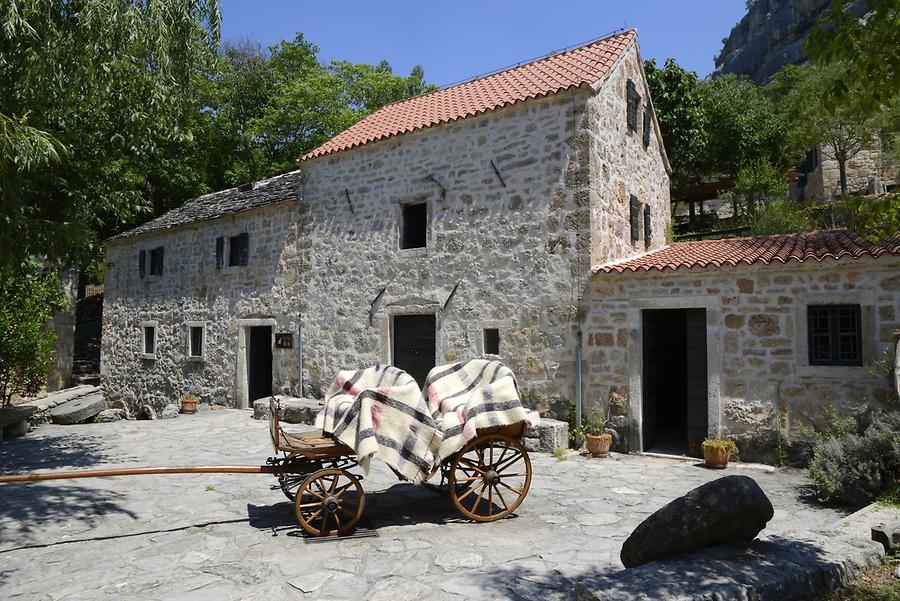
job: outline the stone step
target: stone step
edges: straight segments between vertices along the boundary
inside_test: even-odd
[[[536,427],[529,427],[526,431],[522,441],[524,447],[530,452],[544,452],[553,453],[557,448],[568,449],[568,423],[563,421],[546,418],[542,418]]]
[[[314,425],[316,416],[324,406],[324,402],[319,400],[278,395],[274,397],[280,402],[280,412],[279,419],[285,423]],[[254,419],[268,420],[269,398],[254,400]]]
[[[42,411],[55,408],[61,404],[90,395],[100,394],[100,386],[84,384],[53,392],[46,393],[22,403],[22,405],[26,405]]]
[[[98,415],[108,407],[102,395],[103,394],[97,393],[60,404],[50,410],[51,419],[53,423],[67,425],[81,423]]]

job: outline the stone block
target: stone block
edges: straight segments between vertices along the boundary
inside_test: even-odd
[[[885,554],[891,554],[900,549],[900,522],[896,522],[889,525],[879,525],[871,528],[871,536],[872,540],[884,546]]]
[[[552,453],[556,448],[568,448],[568,423],[554,419],[542,418],[537,426],[528,428],[523,439],[523,444],[529,452],[547,452]]]
[[[160,419],[172,419],[177,418],[180,412],[180,405],[176,404],[167,404],[163,409],[160,415]]]
[[[280,396],[275,397],[280,403],[279,419],[285,423],[314,425],[317,414],[324,406],[324,401],[314,399]],[[254,405],[254,419],[267,420],[268,416],[269,398],[255,400]]]
[[[106,402],[103,398],[102,394],[99,393],[65,402],[53,408],[50,412],[51,419],[53,423],[66,425],[81,423],[96,416],[107,408]]]
[[[111,409],[107,409],[102,411],[98,414],[97,419],[100,422],[111,422],[118,421],[125,419],[126,415],[125,410],[120,408],[115,408]]]
[[[752,334],[762,337],[776,335],[781,333],[778,317],[770,314],[761,314],[750,317],[748,324],[749,329]]]

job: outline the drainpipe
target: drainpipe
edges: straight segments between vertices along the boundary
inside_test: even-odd
[[[578,335],[578,339],[575,350],[576,362],[576,426],[579,427],[582,425],[582,362],[581,358],[582,354],[582,333],[579,328]]]
[[[299,395],[302,399],[304,396],[303,371],[303,334],[302,321],[298,331],[298,342],[297,346],[298,350],[299,374]]]

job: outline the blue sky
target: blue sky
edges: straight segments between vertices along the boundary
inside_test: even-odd
[[[714,68],[713,57],[721,50],[723,39],[745,12],[745,0],[638,0],[548,1],[458,0],[447,2],[372,0],[366,1],[310,0],[222,0],[224,41],[248,38],[268,46],[284,38],[292,39],[298,30],[320,47],[319,60],[341,59],[374,63],[386,58],[397,73],[407,74],[415,64],[423,65],[427,81],[443,86],[521,62],[604,35],[623,26],[637,28],[643,58],[654,58],[660,63],[672,56],[683,66],[705,76]]]

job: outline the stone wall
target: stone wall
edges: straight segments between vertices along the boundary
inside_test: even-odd
[[[642,309],[705,308],[707,323],[708,412],[709,434],[736,437],[744,459],[774,462],[779,451],[791,458],[792,445],[808,440],[812,426],[821,425],[823,409],[832,404],[842,412],[858,414],[872,408],[898,406],[889,376],[869,374],[870,363],[893,344],[893,332],[900,323],[900,257],[884,256],[878,259],[863,259],[697,269],[594,275],[586,331],[588,342],[585,357],[589,372],[586,384],[586,403],[612,404],[615,425],[621,435],[620,448],[641,451]],[[809,366],[807,348],[806,309],[809,304],[860,304],[862,321],[863,363],[861,367]]]
[[[807,175],[807,183],[803,190],[804,198],[813,202],[828,202],[840,197],[841,193],[839,163],[832,158],[833,154],[830,147],[826,147],[818,153],[821,158],[820,162],[813,171]],[[848,194],[863,195],[867,194],[869,178],[873,176],[884,176],[885,172],[881,158],[881,154],[877,148],[862,150],[855,156],[847,161],[846,168]]]
[[[145,404],[157,410],[187,394],[198,395],[203,402],[246,407],[246,400],[240,398],[238,376],[242,324],[252,324],[254,320],[268,320],[275,330],[296,333],[299,325],[297,286],[298,277],[297,224],[291,217],[297,203],[288,202],[193,225],[112,242],[107,253],[101,360],[101,377],[107,402],[124,400],[134,413]],[[249,232],[249,265],[216,269],[215,252],[217,236],[234,236],[242,232]],[[296,393],[299,384],[297,359],[294,351],[273,349],[273,391],[284,394]],[[164,249],[164,274],[139,277],[138,252],[163,245]],[[203,322],[207,328],[204,360],[188,358],[188,322]],[[156,359],[142,359],[141,323],[156,322],[158,330]]]
[[[633,245],[629,231],[629,194],[634,194],[653,211],[651,248],[663,245],[669,213],[668,180],[656,130],[645,149],[640,131],[626,131],[625,80],[634,79],[644,100],[648,97],[635,43],[608,75],[607,84],[562,92],[301,163],[300,201],[112,243],[104,312],[103,379],[108,394],[138,405],[151,401],[157,407],[184,393],[198,394],[206,401],[243,406],[239,319],[272,319],[280,331],[303,332],[303,396],[321,396],[338,371],[391,361],[391,324],[394,315],[432,313],[437,321],[436,364],[482,356],[484,328],[500,329],[500,356],[515,370],[525,402],[565,415],[575,392],[575,351],[585,310],[584,296],[593,263],[645,252],[644,237]],[[214,269],[215,237],[250,231],[250,266],[230,273]],[[426,248],[399,249],[403,204],[427,202]],[[297,346],[292,350],[275,350],[275,392],[300,396]],[[208,358],[200,364],[186,358],[187,321],[208,323]],[[138,278],[137,251],[165,245],[166,267],[162,278]],[[139,324],[158,321],[160,342],[156,360],[141,359]]]

